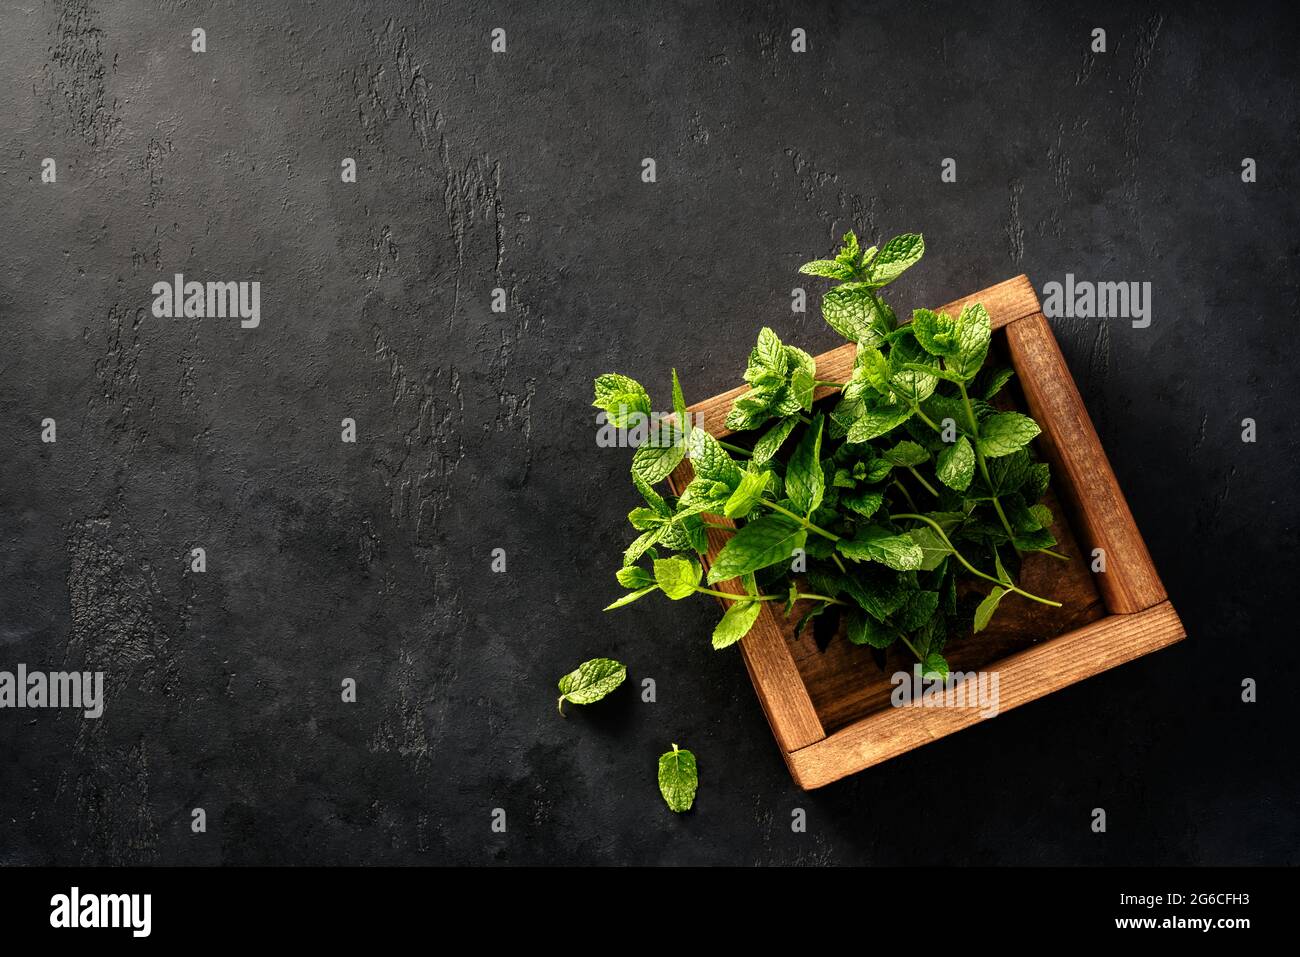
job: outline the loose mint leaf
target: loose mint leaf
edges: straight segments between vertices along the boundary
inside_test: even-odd
[[[581,705],[593,703],[602,699],[622,684],[626,677],[626,667],[622,664],[609,658],[595,658],[580,664],[577,669],[562,677],[557,684],[560,694],[557,706],[563,716],[563,704],[567,701]]]
[[[643,386],[635,380],[619,374],[609,373],[597,377],[594,383],[595,397],[592,405],[606,412],[608,422],[618,429],[632,425],[642,416],[649,416],[651,412],[651,400]]]
[[[937,652],[933,652],[926,655],[922,668],[922,678],[945,680],[949,674],[949,667],[945,658]]]
[[[1019,413],[1005,412],[992,415],[981,423],[978,442],[980,450],[986,458],[996,458],[1012,454],[1025,446],[1042,431],[1033,419]]]
[[[902,234],[888,241],[875,257],[870,266],[871,286],[881,287],[897,279],[904,271],[922,258],[925,249],[923,236],[919,234]]]
[[[761,602],[741,601],[732,604],[717,625],[712,636],[712,645],[715,650],[727,647],[743,638],[751,629],[761,610]]]
[[[609,611],[627,605],[652,592],[658,590],[658,585],[651,585],[646,587],[627,593],[603,609],[605,611]]]
[[[968,439],[963,434],[953,444],[946,447],[938,456],[936,467],[936,474],[940,481],[956,491],[963,492],[967,490],[973,477],[976,463],[973,449]]]
[[[701,576],[701,567],[694,559],[680,556],[675,556],[670,558],[654,560],[654,579],[662,591],[671,599],[678,600],[688,597],[693,594],[700,582]]]
[[[768,481],[768,472],[744,472],[736,489],[730,496],[724,506],[723,513],[727,518],[737,518],[744,517],[760,502]]]
[[[624,587],[630,589],[640,589],[656,585],[654,577],[651,573],[642,567],[633,565],[622,568],[616,573],[617,580]]]
[[[912,328],[916,339],[929,355],[943,357],[955,355],[959,349],[959,340],[956,321],[945,313],[937,313],[927,309],[915,309],[913,315]]]
[[[661,793],[670,810],[677,813],[685,812],[691,808],[698,788],[698,773],[695,755],[691,751],[680,749],[674,742],[672,751],[661,756],[658,763],[658,782]]]
[[[982,600],[976,610],[974,618],[974,632],[983,631],[987,627],[1003,596],[1009,593],[1009,590],[995,585],[987,596]]]
[[[842,539],[836,543],[837,550],[846,557],[856,561],[869,560],[879,562],[893,569],[903,571],[920,569],[924,557],[920,547],[908,533],[896,534],[880,526],[872,525],[858,530],[853,539]]]
[[[874,409],[867,409],[851,424],[845,440],[850,443],[862,443],[886,434],[910,418],[913,413],[911,406],[899,405],[883,405]]]
[[[691,463],[696,475],[715,482],[720,482],[734,490],[741,480],[742,471],[712,435],[697,427],[691,434]]]
[[[958,348],[955,354],[945,359],[947,369],[961,376],[964,381],[969,381],[979,372],[987,353],[991,339],[991,319],[982,304],[965,305],[957,319]]]
[[[685,456],[686,449],[684,443],[678,443],[668,446],[662,447],[645,444],[637,448],[633,456],[632,467],[632,474],[640,479],[648,485],[656,484],[669,476]]]
[[[918,570],[929,571],[938,567],[951,552],[950,548],[936,532],[927,526],[908,531],[911,537],[921,549],[923,558]]]
[[[852,266],[839,261],[825,260],[815,260],[801,266],[799,271],[804,274],[814,276],[844,280],[851,280],[855,278],[855,271]]]
[[[894,465],[904,467],[920,465],[928,461],[930,457],[928,452],[921,446],[915,442],[908,440],[902,440],[891,449],[883,452],[883,458]]]
[[[789,560],[794,550],[803,547],[806,540],[806,529],[783,516],[767,515],[748,522],[731,537],[720,551],[709,570],[708,581],[713,584]]]
[[[785,492],[797,511],[809,516],[820,506],[825,492],[825,482],[820,457],[823,423],[823,417],[818,414],[793,452],[785,476]]]
[[[890,329],[886,328],[887,321],[875,297],[865,283],[849,283],[830,290],[824,295],[822,305],[823,316],[828,324],[845,338],[851,341],[871,345],[879,344]]]
[[[756,465],[761,465],[772,459],[799,421],[796,417],[788,417],[779,421],[755,443],[751,461]]]

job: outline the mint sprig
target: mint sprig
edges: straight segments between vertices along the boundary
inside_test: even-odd
[[[808,262],[801,272],[835,281],[821,302],[828,325],[857,346],[853,371],[845,383],[820,380],[811,355],[783,342],[771,328],[761,329],[743,372],[748,388],[733,403],[726,426],[739,435],[722,442],[697,428],[637,449],[632,478],[645,502],[628,516],[639,537],[627,548],[617,580],[627,591],[608,608],[622,607],[657,591],[676,601],[697,593],[725,599],[727,607],[711,638],[714,648],[730,647],[751,630],[765,602],[799,616],[796,631],[818,615],[839,615],[850,642],[883,649],[901,641],[915,656],[928,676],[948,674],[942,648],[953,633],[982,631],[1011,595],[1056,607],[1059,603],[1021,588],[1013,575],[1025,553],[1051,552],[1053,515],[1040,501],[1049,483],[1048,465],[1034,459],[1030,447],[1040,428],[1028,415],[994,408],[993,401],[1012,376],[1011,369],[988,365],[992,320],[981,303],[967,304],[955,315],[920,308],[902,325],[880,292],[922,258],[926,246],[920,234],[905,234],[866,249],[851,231],[833,258]],[[611,373],[596,379],[595,402],[616,425],[650,414],[651,398],[639,382]],[[679,497],[652,488],[689,455],[696,477]],[[701,562],[711,524],[729,535],[705,574]],[[957,584],[966,579],[988,586],[981,601],[959,602]],[[688,411],[674,370],[671,397],[676,421],[685,423]],[[676,749],[665,758],[679,769],[687,759]],[[722,526],[710,515],[736,519],[740,527]],[[840,391],[817,404],[817,389]]]

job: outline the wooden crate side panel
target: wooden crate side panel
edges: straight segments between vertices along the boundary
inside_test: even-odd
[[[1136,614],[1110,616],[1010,657],[993,666],[999,673],[999,714],[1181,640],[1186,634],[1172,604],[1165,602]],[[816,744],[790,754],[788,762],[797,783],[804,789],[817,788],[984,720],[977,709],[903,707],[889,709],[870,716]]]
[[[1085,552],[1099,547],[1106,551],[1106,572],[1095,576],[1110,612],[1121,614],[1138,612],[1166,600],[1167,595],[1046,318],[1039,311],[1007,325],[1005,336],[1031,414],[1044,430],[1038,439],[1054,470],[1054,481],[1075,512]]]

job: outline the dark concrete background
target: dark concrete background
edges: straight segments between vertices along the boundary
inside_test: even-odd
[[[70,713],[0,711],[0,863],[1294,863],[1300,858],[1294,759],[1296,476],[1297,28],[1281,5],[989,4],[724,4],[520,4],[31,2],[0,14],[0,668],[103,668],[109,677],[108,713],[96,723]],[[854,226],[873,238],[921,229],[930,252],[892,296],[899,310],[939,303],[1016,274],[1154,283],[1153,324],[1059,319],[1055,330],[1191,640],[810,795],[792,787],[737,655],[707,648],[716,607],[704,600],[604,616],[632,503],[625,451],[596,449],[589,401],[592,375],[616,369],[646,380],[662,404],[673,364],[693,401],[734,385],[760,323],[815,352],[836,341],[817,313],[791,316],[795,270]],[[261,280],[263,324],[152,318],[150,286],[177,271],[200,280]],[[604,653],[628,662],[631,679],[609,702],[557,718],[553,682],[580,660]],[[671,816],[656,791],[654,761],[672,740],[697,751],[703,782],[694,814]],[[208,573],[186,572],[192,546],[207,548]],[[1087,53],[1092,27],[1108,30],[1108,53]],[[343,156],[358,159],[359,183],[338,181]],[[1239,702],[1242,678],[1258,679],[1260,703]],[[358,420],[358,444],[339,443],[342,417]],[[958,183],[940,184],[941,158],[958,159]],[[507,29],[508,53],[490,54],[488,32]],[[58,159],[58,184],[39,182],[44,156]],[[809,53],[789,51],[791,28],[808,30]],[[655,677],[658,703],[642,704],[634,688]],[[39,442],[43,417],[58,420],[57,444]],[[1258,419],[1258,443],[1239,441],[1244,416]],[[340,703],[343,678],[358,680],[359,703]],[[1259,182],[1241,183],[1242,157],[1258,160]],[[504,317],[488,309],[496,286],[510,293]],[[191,28],[207,30],[208,53],[189,51]],[[658,160],[658,183],[639,181],[644,156]],[[191,808],[207,810],[207,834],[189,831]],[[490,832],[492,808],[507,809],[508,833]],[[495,547],[507,549],[508,573],[489,573]],[[1096,806],[1109,812],[1105,836],[1088,828]],[[790,832],[794,807],[807,809],[808,833]]]

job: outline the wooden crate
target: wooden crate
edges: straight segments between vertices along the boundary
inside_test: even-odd
[[[1028,278],[1022,275],[939,308],[955,315],[966,302],[982,302],[992,318],[995,350],[1017,370],[1009,390],[1043,428],[1036,447],[1053,467],[1047,501],[1057,518],[1053,530],[1069,563],[1041,555],[1026,556],[1020,580],[1026,590],[1064,602],[1059,610],[1012,595],[1004,599],[990,627],[977,635],[954,636],[944,650],[953,671],[995,670],[999,673],[1000,713],[1180,640],[1186,635],[1163,587]],[[822,786],[985,719],[976,708],[891,707],[892,674],[912,667],[908,652],[890,649],[882,670],[869,652],[838,637],[822,652],[808,629],[796,640],[792,622],[769,602],[740,646],[748,671],[794,781],[805,790]],[[743,386],[690,407],[700,425],[716,437],[729,435],[724,419]],[[818,379],[844,382],[851,374],[856,348],[848,344],[816,357]],[[688,459],[668,479],[678,495],[693,477]],[[708,563],[725,542],[727,533],[709,528]],[[1091,573],[1093,549],[1104,549],[1106,572]],[[739,594],[735,580],[715,587]],[[726,518],[711,516],[711,521],[732,525]],[[835,391],[822,387],[818,399]]]

